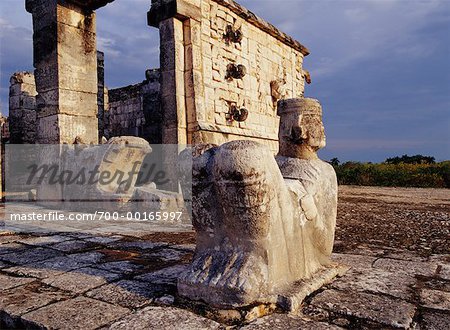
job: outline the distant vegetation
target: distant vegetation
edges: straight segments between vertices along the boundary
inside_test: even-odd
[[[434,157],[418,155],[412,156],[404,155],[400,157],[388,158],[382,163],[378,164],[354,162],[346,162],[341,164],[337,158],[331,159],[329,163],[335,168],[337,175],[339,184],[348,185],[380,186],[413,187],[421,187],[450,188],[450,161],[436,163]]]

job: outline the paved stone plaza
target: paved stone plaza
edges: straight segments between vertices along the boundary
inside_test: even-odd
[[[337,237],[333,258],[352,267],[346,275],[307,298],[299,315],[276,313],[250,321],[244,319],[264,312],[259,305],[250,311],[214,310],[199,304],[195,305],[177,296],[176,283],[178,276],[190,262],[195,246],[195,233],[188,228],[164,226],[140,222],[114,222],[110,224],[78,222],[11,225],[7,220],[0,230],[0,328],[23,327],[57,329],[218,329],[233,326],[238,329],[334,329],[347,328],[368,329],[372,328],[448,329],[450,325],[450,267],[448,261],[448,241],[444,238],[449,222],[449,203],[444,191],[418,189],[393,191],[388,188],[367,188],[378,190],[379,201],[364,196],[365,188],[341,187]],[[352,218],[365,217],[363,209],[370,206],[373,214],[388,207],[397,210],[398,219],[390,218],[394,227],[400,220],[402,209],[408,221],[415,221],[409,215],[422,212],[421,207],[436,207],[436,211],[429,211],[430,227],[434,221],[440,222],[445,247],[426,253],[420,250],[392,247],[389,242],[375,241],[358,242],[358,225],[353,226],[356,244],[340,240],[348,230],[348,211],[353,210]],[[364,226],[377,232],[373,221]],[[389,194],[398,196],[388,202]],[[420,204],[417,199],[427,196]],[[7,212],[3,212],[3,219],[7,219]],[[20,211],[29,211],[25,205]],[[226,319],[229,324],[219,323]]]

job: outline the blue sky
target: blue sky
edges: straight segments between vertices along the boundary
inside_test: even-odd
[[[289,1],[241,0],[240,3],[292,36],[308,47],[312,53],[305,59],[304,67],[311,72],[313,83],[306,88],[306,96],[318,98],[324,107],[324,119],[327,135],[327,148],[320,153],[323,159],[338,157],[341,161],[350,160],[379,162],[390,156],[419,153],[433,156],[440,160],[450,159],[450,1],[387,0],[333,1],[317,0],[313,1],[293,0]],[[143,81],[145,69],[159,66],[159,35],[157,29],[146,26],[146,13],[150,5],[151,0],[118,0],[97,11],[98,48],[105,52],[106,83],[111,88]],[[31,15],[24,10],[24,0],[0,0],[0,105],[2,113],[7,114],[7,100],[10,75],[15,71],[32,70],[32,36]]]

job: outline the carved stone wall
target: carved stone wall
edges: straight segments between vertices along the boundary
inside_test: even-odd
[[[310,52],[299,43],[233,1],[221,0],[187,1],[183,0],[154,1],[148,16],[149,25],[159,27],[161,38],[162,101],[165,116],[164,127],[169,133],[167,143],[210,143],[221,144],[230,140],[245,139],[257,140],[267,145],[273,150],[277,149],[277,132],[279,119],[276,114],[276,102],[278,98],[290,98],[304,96],[303,58]],[[244,121],[233,120],[230,111],[234,105],[238,109],[246,109],[248,114]]]

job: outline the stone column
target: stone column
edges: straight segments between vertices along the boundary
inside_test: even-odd
[[[97,100],[97,65],[95,13],[92,11],[112,1],[102,0],[90,0],[86,1],[74,0],[26,0],[26,9],[33,15],[33,37],[34,61],[37,96],[37,142],[49,144],[74,143],[76,137],[80,138],[83,143],[98,143]]]
[[[163,110],[163,133],[162,138],[163,144],[187,144],[187,138],[186,112],[185,101],[184,74],[184,59],[183,22],[175,18],[170,18],[159,22],[160,38],[160,53],[161,75],[161,102]]]
[[[36,140],[36,88],[33,74],[29,72],[17,72],[12,75],[10,79],[9,102],[10,141],[13,144],[34,144]]]

